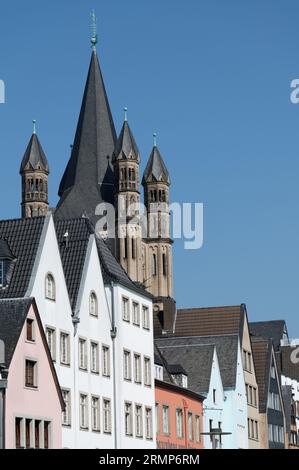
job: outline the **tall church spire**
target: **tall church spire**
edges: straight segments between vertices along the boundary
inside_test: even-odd
[[[96,35],[94,39],[90,64],[73,147],[71,155],[59,187],[60,200],[56,210],[56,218],[63,218],[80,217],[84,212],[94,224],[97,219],[95,212],[97,205],[102,202],[108,202],[113,204],[114,194],[114,176],[112,164],[112,156],[116,141],[116,133],[101,71],[95,48]]]

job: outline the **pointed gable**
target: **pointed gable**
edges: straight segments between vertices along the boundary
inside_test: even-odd
[[[135,160],[139,161],[140,159],[139,149],[138,148],[134,137],[129,125],[127,121],[125,120],[120,133],[114,152],[114,161],[120,159],[129,159],[130,157]]]
[[[142,183],[144,185],[151,182],[162,182],[170,185],[170,180],[169,173],[164,162],[159,150],[156,145],[154,146],[150,156],[146,167],[144,173]]]
[[[95,219],[95,208],[101,201],[113,203],[114,177],[111,161],[116,142],[116,133],[108,100],[96,52],[93,50],[91,58],[84,94],[71,156],[60,184],[59,191],[60,200],[56,212],[56,218],[71,218],[80,217],[85,212],[93,222]]]

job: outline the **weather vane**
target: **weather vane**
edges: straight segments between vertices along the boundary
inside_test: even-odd
[[[97,49],[96,48],[96,44],[98,43],[97,26],[97,19],[94,9],[91,13],[91,18],[92,22],[91,25],[92,31],[92,35],[91,42],[93,50]]]

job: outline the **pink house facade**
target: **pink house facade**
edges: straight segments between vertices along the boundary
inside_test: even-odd
[[[64,404],[55,370],[51,359],[49,350],[36,305],[33,299],[0,300],[0,337],[5,343],[5,363],[8,369],[5,402],[5,448],[9,449],[18,448],[62,448],[62,441],[61,414],[64,408]]]

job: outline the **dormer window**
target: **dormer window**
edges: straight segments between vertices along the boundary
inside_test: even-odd
[[[0,239],[0,287],[6,287],[9,283],[12,273],[14,265],[16,258],[12,253],[6,239]]]
[[[51,300],[55,301],[56,297],[56,290],[54,276],[53,278],[52,274],[48,273],[46,276],[45,287],[45,294],[46,298]]]

